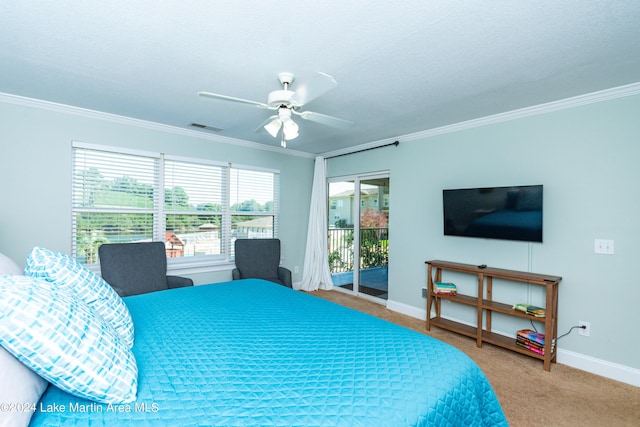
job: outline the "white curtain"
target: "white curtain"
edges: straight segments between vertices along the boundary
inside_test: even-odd
[[[315,167],[313,184],[305,255],[302,280],[299,289],[307,291],[314,291],[318,289],[328,290],[332,289],[333,284],[328,262],[327,231],[327,205],[325,159],[321,156],[315,158]]]

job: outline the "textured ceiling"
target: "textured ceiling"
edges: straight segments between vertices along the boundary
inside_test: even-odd
[[[127,0],[4,1],[0,6],[0,92],[48,101],[190,129],[193,121],[223,130],[211,134],[279,147],[279,141],[255,129],[273,112],[251,106],[198,97],[197,91],[208,91],[266,103],[268,92],[281,88],[276,75],[283,70],[295,73],[295,83],[309,81],[317,70],[329,74],[339,82],[336,88],[302,108],[355,122],[349,130],[336,129],[294,118],[300,125],[300,137],[289,142],[290,149],[313,153],[324,153],[619,86],[640,82],[640,1],[535,0],[406,1],[400,2],[327,0],[313,2],[281,1]]]

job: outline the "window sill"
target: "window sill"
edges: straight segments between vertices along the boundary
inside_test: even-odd
[[[186,275],[202,273],[207,273],[225,271],[230,271],[235,268],[235,264],[232,262],[210,262],[183,262],[172,265],[168,262],[167,273],[169,275]],[[100,264],[85,264],[85,267],[97,275],[101,275]]]
[[[168,269],[167,274],[172,275],[185,275],[201,273],[206,273],[224,271],[230,271],[235,268],[235,263],[223,262],[215,263],[209,262],[205,263],[199,262],[193,262],[191,263],[181,263],[177,265],[168,265]]]

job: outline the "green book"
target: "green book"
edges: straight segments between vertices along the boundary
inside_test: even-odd
[[[436,288],[445,289],[456,289],[456,285],[452,283],[444,282],[435,282],[435,286]]]
[[[546,312],[544,308],[530,304],[515,304],[512,309],[518,310],[537,317],[544,317]]]

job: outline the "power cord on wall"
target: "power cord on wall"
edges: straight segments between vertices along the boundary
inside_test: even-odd
[[[564,334],[558,337],[554,340],[554,342],[570,334],[573,329],[586,329],[586,325],[578,325],[576,326],[572,326],[567,333]],[[532,320],[530,322],[533,330],[536,332],[538,332]]]

